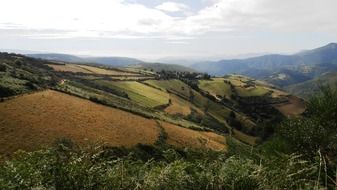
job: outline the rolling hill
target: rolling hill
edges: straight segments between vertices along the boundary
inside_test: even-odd
[[[109,66],[57,62],[31,58],[21,55],[0,53],[0,93],[2,102],[0,104],[0,117],[1,131],[4,137],[0,145],[8,147],[3,151],[9,153],[21,148],[29,150],[38,146],[49,146],[55,139],[64,137],[74,139],[78,145],[100,140],[112,146],[133,146],[138,143],[149,144],[160,144],[173,145],[179,147],[202,148],[218,150],[226,150],[227,146],[225,140],[228,136],[232,136],[241,143],[256,145],[261,140],[272,134],[264,129],[265,124],[272,122],[277,123],[281,118],[293,116],[300,114],[304,111],[304,105],[301,101],[267,83],[239,75],[229,75],[222,78],[213,78],[199,73],[181,72],[157,72],[142,68],[116,68]]]
[[[180,65],[176,64],[154,63],[147,63],[138,59],[131,58],[125,57],[83,57],[66,54],[48,53],[50,54],[27,54],[27,56],[34,58],[42,59],[44,60],[61,62],[70,63],[94,64],[116,67],[120,67],[124,68],[125,67],[131,69],[138,69],[151,71],[158,72],[163,70],[166,71],[189,72],[197,72],[194,69]]]
[[[300,83],[299,83],[292,85],[286,86],[285,89],[289,92],[296,95],[307,99],[309,98],[319,91],[320,87],[321,86],[328,85],[333,88],[336,88],[337,84],[337,73],[335,72],[330,72],[321,75],[313,79]]]

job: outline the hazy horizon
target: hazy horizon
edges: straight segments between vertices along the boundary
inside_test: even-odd
[[[28,50],[32,51],[69,54],[87,56],[119,56],[153,60],[165,58],[210,59],[217,59],[256,54],[279,53],[295,53],[303,50],[316,48],[337,41],[337,22],[335,22],[337,1],[331,0],[318,1],[312,0],[283,1],[253,0],[201,0],[197,1],[187,0],[179,1],[175,0],[169,1],[155,0],[151,1],[139,0],[103,0],[99,1],[81,0],[56,0],[3,0],[2,5],[7,8],[0,12],[0,49]]]

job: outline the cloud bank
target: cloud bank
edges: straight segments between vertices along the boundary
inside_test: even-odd
[[[199,0],[199,5],[205,6],[196,8],[196,0],[157,0],[149,4],[142,0],[101,0],[97,1],[91,0],[2,0],[0,15],[0,41],[3,47],[15,47],[25,40],[25,47],[32,47],[32,39],[43,43],[38,49],[61,48],[65,51],[76,43],[85,42],[88,48],[83,50],[90,52],[102,44],[106,45],[100,49],[110,48],[117,51],[121,45],[128,50],[134,48],[131,53],[145,51],[145,45],[147,54],[159,53],[160,48],[173,52],[187,52],[191,54],[212,53],[216,52],[220,54],[225,51],[250,53],[259,47],[259,51],[268,51],[272,48],[292,47],[296,46],[303,47],[306,41],[312,41],[314,45],[334,40],[337,32],[337,10],[337,0],[203,0]],[[94,40],[96,40],[97,46],[90,49]],[[295,43],[300,36],[301,46]],[[52,41],[55,46],[49,45]]]

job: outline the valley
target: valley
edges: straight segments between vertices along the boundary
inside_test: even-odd
[[[243,182],[234,182],[250,188],[258,182],[261,189],[268,189],[265,185],[273,187],[288,187],[293,190],[298,184],[312,186],[316,174],[317,161],[308,161],[317,153],[315,147],[322,146],[324,158],[331,160],[329,166],[329,172],[336,157],[325,142],[331,143],[335,133],[333,119],[335,99],[333,88],[329,88],[323,91],[317,90],[319,94],[318,99],[305,100],[312,91],[312,86],[322,82],[332,85],[334,81],[334,73],[317,74],[317,78],[287,86],[283,86],[276,82],[271,83],[240,74],[231,74],[220,76],[214,76],[189,70],[178,70],[182,67],[159,65],[152,67],[135,65],[116,67],[107,65],[46,60],[32,58],[17,54],[0,53],[0,187],[8,187],[14,184],[20,187],[30,187],[39,184],[62,187],[64,181],[70,182],[74,189],[78,181],[83,181],[78,187],[89,187],[84,181],[93,181],[106,187],[125,189],[143,184],[144,189],[161,175],[171,178],[164,183],[158,182],[160,187],[173,184],[176,180],[180,181],[174,187],[186,181],[178,176],[188,176],[196,189],[205,189],[212,179],[199,183],[199,178],[227,175],[241,175],[239,171],[249,172],[249,177],[245,176]],[[32,175],[26,171],[34,171],[35,180],[52,180],[53,184],[49,185],[45,182],[27,182]],[[233,178],[229,176],[228,181],[218,181],[219,186],[229,188]],[[286,74],[278,73],[274,79],[290,81]],[[21,184],[16,177],[12,178],[12,173],[25,180],[26,184]],[[288,153],[293,151],[300,152],[304,157]],[[138,182],[133,181],[137,176],[146,176]],[[286,172],[291,182],[281,177]],[[275,175],[281,180],[280,184],[274,182]],[[247,184],[251,176],[254,176],[252,184]],[[11,184],[2,184],[1,177]],[[69,179],[54,181],[69,175]],[[101,177],[90,178],[98,173]],[[82,177],[73,179],[74,174]]]
[[[337,0],[273,0],[96,0],[1,0],[0,23],[0,190],[337,190]]]
[[[152,72],[140,67],[120,68],[115,68],[107,66],[56,62],[51,61],[37,60],[19,55],[9,54],[2,54],[1,88],[6,90],[1,93],[3,103],[0,103],[1,122],[3,138],[1,146],[8,147],[1,152],[8,154],[20,149],[31,150],[50,145],[58,139],[67,138],[71,139],[78,144],[93,143],[101,141],[109,146],[122,146],[131,147],[137,144],[156,144],[161,133],[165,134],[162,143],[179,147],[202,148],[225,150],[227,146],[225,138],[232,136],[242,143],[256,145],[259,140],[272,134],[261,132],[260,124],[271,122],[283,117],[300,115],[304,110],[304,105],[293,101],[288,94],[274,87],[263,82],[239,75],[229,75],[222,78],[209,78],[204,74],[200,79],[199,74],[171,71]],[[46,84],[42,85],[33,80],[37,77],[46,77]],[[299,110],[290,114],[286,112],[295,109]]]

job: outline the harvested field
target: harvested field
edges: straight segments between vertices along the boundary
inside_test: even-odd
[[[164,111],[172,115],[179,114],[186,116],[190,114],[191,113],[191,109],[189,103],[186,101],[176,96],[177,95],[170,94],[171,105],[166,108],[165,109]]]
[[[297,116],[301,114],[305,111],[305,102],[301,99],[295,96],[290,95],[288,99],[290,101],[286,103],[278,104],[274,105],[274,107],[280,111],[284,116],[289,117],[293,117]]]
[[[29,151],[38,149],[45,146],[51,146],[58,138],[68,138],[73,140],[76,144],[83,145],[99,142],[103,142],[111,146],[121,146],[130,147],[139,143],[146,144],[154,144],[158,139],[160,132],[158,125],[154,120],[145,118],[120,110],[97,104],[89,101],[52,90],[48,90],[26,95],[20,96],[16,98],[0,103],[0,132],[1,136],[0,143],[0,155],[9,155],[20,149]],[[167,130],[168,136],[168,143],[178,147],[208,148],[220,150],[226,147],[224,137],[208,132],[201,132],[176,126],[176,125],[165,123],[163,127]]]
[[[167,143],[174,146],[181,147],[190,147],[200,149],[198,148],[204,149],[223,150],[227,150],[226,140],[225,137],[211,132],[206,132],[196,131],[189,129],[178,127],[174,125],[168,123],[164,123],[162,122],[161,124],[164,129],[168,135],[166,142]]]
[[[43,146],[51,145],[57,138],[70,138],[75,142],[79,144],[83,144],[100,141],[105,142],[109,145],[114,146],[132,146],[138,143],[148,144],[152,144],[156,141],[159,134],[159,129],[155,121],[148,119],[119,110],[93,103],[89,101],[51,90],[45,91],[23,96],[0,103],[0,132],[1,136],[0,143],[0,154],[11,153],[19,149],[28,150],[33,150]]]

